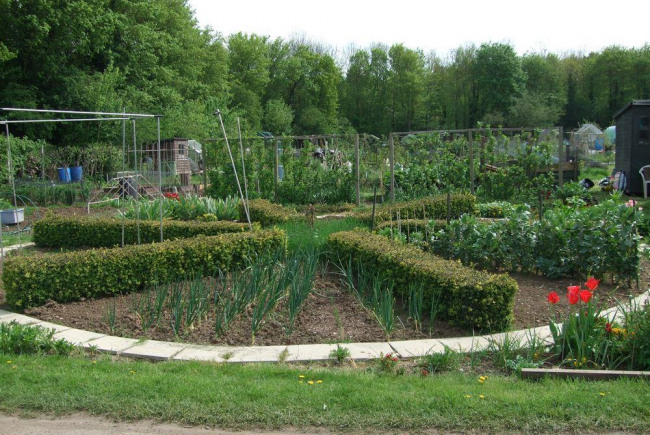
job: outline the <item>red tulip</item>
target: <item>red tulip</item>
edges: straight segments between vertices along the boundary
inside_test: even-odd
[[[605,328],[605,329],[607,333],[611,333],[612,332],[612,328],[610,323],[606,323]]]
[[[549,293],[547,297],[548,301],[552,304],[555,304],[559,302],[560,298],[557,292],[553,291]]]
[[[570,304],[572,305],[576,304],[579,300],[580,299],[579,292],[579,286],[578,288],[577,286],[578,290],[574,291],[570,290],[568,291],[567,296],[568,299]]]
[[[592,292],[588,290],[581,290],[579,293],[580,299],[585,303],[589,302],[592,296]]]
[[[593,277],[589,277],[586,283],[585,284],[587,288],[591,291],[592,291],[597,288],[599,284],[599,280],[598,280]]]

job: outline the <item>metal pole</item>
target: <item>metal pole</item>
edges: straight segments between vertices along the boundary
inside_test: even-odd
[[[126,119],[123,119],[122,124],[122,131],[123,135],[122,139],[123,151],[122,174],[122,178],[117,180],[121,185],[121,189],[120,196],[125,199],[125,176],[124,178],[125,170],[125,162],[127,157],[126,146]],[[122,242],[121,246],[124,247],[125,243],[125,215],[122,211],[121,215],[122,217]],[[118,196],[118,205],[120,200]],[[124,204],[124,201],[121,203]]]
[[[164,234],[163,229],[163,206],[162,183],[162,172],[161,149],[161,145],[160,122],[160,116],[156,116],[157,122],[157,150],[158,168],[158,172],[159,192],[161,197],[160,200],[159,212],[160,216],[160,240],[162,243]]]
[[[274,156],[274,200],[277,201],[278,180],[279,178],[278,163],[279,165],[278,158],[278,144],[279,140],[273,140],[274,144],[274,149],[273,147]]]
[[[215,115],[219,117],[220,123],[225,140],[235,177],[236,182],[240,196],[241,201],[244,202],[244,198],[236,167],[227,136],[221,114],[220,110],[215,111]],[[247,216],[249,227],[253,228],[249,216]]]
[[[72,114],[94,115],[101,116],[115,116],[134,117],[138,117],[151,118],[160,116],[161,115],[143,114],[132,113],[106,112],[84,111],[79,111],[47,109],[39,109],[17,108],[0,108],[0,110],[11,112],[11,111],[18,112],[45,113]]]
[[[359,134],[356,134],[355,139],[355,167],[356,189],[356,203],[357,207],[360,206],[360,159],[359,138]]]
[[[393,203],[395,199],[395,188],[394,165],[394,138],[392,133],[390,133],[389,136],[390,158],[389,162],[390,166],[390,198]]]
[[[563,168],[565,160],[565,149],[563,141],[563,128],[561,125],[559,128],[559,136],[558,140],[559,144],[558,161],[558,186],[561,187],[563,186]]]
[[[473,196],[475,193],[475,181],[474,164],[473,141],[473,137],[472,130],[468,130],[469,148],[469,154],[470,176],[470,191]]]
[[[11,154],[11,149],[10,140],[9,127],[6,123],[5,127],[7,142],[7,154],[8,162],[7,160],[9,181],[12,189],[13,202],[13,206],[17,206],[16,198],[15,185],[13,171],[12,159]]]
[[[113,121],[125,119],[129,119],[126,117],[114,117],[110,118],[86,118],[64,119],[54,119],[32,120],[10,120],[0,121],[0,124],[16,124],[39,123],[51,123],[68,122],[85,122],[96,121],[100,122],[105,121]]]
[[[245,199],[243,204],[244,210],[249,224],[249,228],[252,232],[252,226],[248,206],[248,199],[247,180],[245,166],[245,162],[243,145],[240,124],[240,119],[241,118],[237,117],[237,121],[239,140],[241,157],[242,165],[242,174],[244,182]]]
[[[141,244],[140,223],[140,216],[139,212],[140,208],[140,201],[136,176],[139,174],[138,165],[137,147],[136,134],[136,120],[132,118],[133,138],[134,160],[135,171],[135,175],[133,178],[133,188],[135,192],[135,198],[136,220],[137,244],[139,245]]]

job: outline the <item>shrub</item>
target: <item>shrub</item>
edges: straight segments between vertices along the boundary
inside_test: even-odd
[[[122,231],[124,227],[124,245],[138,244],[138,232],[140,239],[140,243],[150,243],[160,241],[160,223],[155,221],[139,221],[115,218],[63,217],[49,215],[33,224],[33,242],[40,247],[68,248],[87,247],[97,248],[102,247],[114,247],[122,244]],[[188,238],[199,235],[212,236],[225,233],[246,232],[249,228],[247,224],[224,221],[208,222],[189,222],[164,220],[163,225],[163,235],[165,240]]]
[[[473,216],[465,216],[449,225],[437,234],[432,246],[435,253],[450,258],[459,259],[466,265],[472,264],[478,267],[540,273],[549,277],[595,275],[600,278],[609,277],[618,280],[637,278],[639,265],[638,237],[636,233],[637,223],[641,214],[633,208],[609,200],[593,207],[573,207],[561,206],[546,211],[541,222],[533,219],[528,206],[518,206],[508,215],[508,219],[489,223],[480,222]]]
[[[223,271],[244,266],[251,255],[268,253],[278,249],[286,249],[286,235],[280,231],[274,230],[210,236],[199,236],[192,238],[145,245],[132,245],[121,248],[102,249],[45,255],[41,257],[15,257],[6,260],[2,276],[7,304],[18,309],[41,305],[49,299],[61,302],[77,300],[82,297],[91,298],[139,291],[150,285],[180,280],[194,274],[208,275],[219,270]]]
[[[500,331],[508,328],[513,316],[514,295],[518,288],[516,282],[506,275],[496,275],[477,271],[464,266],[457,262],[443,259],[412,246],[395,243],[384,237],[359,231],[333,233],[329,239],[330,250],[338,261],[350,261],[366,270],[381,272],[395,282],[395,290],[406,298],[410,282],[422,282],[424,286],[424,306],[430,305],[432,296],[440,292],[440,315],[459,326],[488,331]]]
[[[376,223],[398,218],[403,219],[423,219],[427,220],[434,219],[447,219],[447,195],[436,196],[403,202],[398,202],[381,206],[376,209],[375,218]],[[450,197],[450,206],[449,214],[451,219],[456,219],[466,213],[474,213],[476,197],[468,194],[452,194]],[[365,222],[370,223],[372,218],[372,211],[363,211],[355,213],[356,218]]]
[[[37,325],[23,325],[13,321],[9,323],[0,323],[0,354],[15,354],[42,355],[46,354],[69,355],[74,348],[74,345],[62,339],[57,340],[53,338],[55,331],[54,329],[46,329]]]
[[[259,222],[262,226],[266,226],[283,223],[292,220],[301,218],[301,216],[294,213],[278,204],[271,203],[270,201],[262,199],[255,199],[248,202],[250,217],[252,222]],[[239,209],[239,216],[241,221],[246,221],[246,216],[243,205],[240,202]]]

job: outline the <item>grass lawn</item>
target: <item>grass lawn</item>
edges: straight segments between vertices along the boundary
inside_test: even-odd
[[[497,432],[512,430],[527,432],[624,430],[641,432],[650,430],[650,415],[647,405],[650,400],[650,388],[647,382],[624,380],[601,382],[546,380],[535,382],[522,381],[513,376],[492,375],[482,384],[478,382],[478,374],[452,373],[425,377],[413,375],[383,375],[364,368],[329,368],[318,366],[212,364],[193,362],[154,363],[110,358],[10,356],[2,355],[0,362],[0,411],[6,413],[31,413],[63,414],[81,412],[123,420],[150,419],[163,422],[241,429],[296,427],[301,428],[321,427],[331,430],[369,429],[438,430]],[[308,380],[323,381],[309,386]],[[300,374],[305,375],[304,382],[299,382]]]

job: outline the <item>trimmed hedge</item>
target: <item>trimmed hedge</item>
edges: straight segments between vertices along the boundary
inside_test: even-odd
[[[440,312],[442,317],[459,326],[489,332],[506,330],[511,324],[513,317],[514,297],[518,289],[517,282],[505,274],[491,274],[466,267],[456,261],[443,259],[409,245],[396,243],[382,236],[359,231],[347,231],[332,234],[329,239],[330,251],[339,256],[335,260],[347,261],[353,259],[353,264],[362,264],[364,270],[381,271],[385,276],[394,280],[396,292],[404,292],[404,297],[408,298],[408,283],[412,281],[422,281],[425,286],[425,306],[430,303],[432,294],[437,290],[441,291]]]
[[[160,223],[156,221],[140,220],[142,221],[114,218],[68,217],[47,216],[33,224],[33,242],[40,247],[69,248],[86,247],[95,248],[120,246],[122,242],[122,228],[124,224],[124,241],[125,245],[137,244],[138,225],[140,233],[140,242],[144,244],[160,241]],[[227,221],[204,222],[164,220],[163,225],[163,232],[164,240],[170,240],[194,237],[198,235],[212,236],[227,233],[247,232],[249,228],[247,224]]]
[[[428,231],[438,230],[446,227],[447,223],[446,220],[441,220],[407,219],[403,219],[400,223],[403,234],[406,232],[407,228],[411,231],[421,231],[425,228],[428,228]],[[398,221],[387,221],[381,222],[376,225],[376,230],[381,230],[385,228],[391,228],[397,229],[398,225]]]
[[[376,209],[375,218],[376,223],[390,220],[392,214],[392,219],[396,220],[399,212],[400,219],[447,220],[447,195],[438,195],[436,196],[409,201],[382,205]],[[466,213],[474,214],[475,209],[476,200],[475,196],[468,194],[452,194],[450,198],[450,219],[456,219]],[[358,219],[369,224],[372,219],[372,211],[363,211],[353,214]]]
[[[248,202],[249,206],[250,217],[252,222],[258,222],[265,227],[271,225],[287,222],[291,220],[296,220],[303,217],[279,205],[264,199],[255,199]],[[243,203],[240,202],[239,209],[239,217],[242,222],[246,222],[246,215],[244,209]]]
[[[50,299],[61,302],[140,291],[153,284],[181,280],[195,273],[210,274],[218,270],[229,270],[245,266],[247,259],[254,253],[260,254],[286,248],[286,235],[280,230],[273,230],[198,237],[145,245],[132,245],[121,248],[110,248],[45,255],[41,257],[14,257],[6,259],[2,276],[7,303],[13,308],[20,309],[41,305]]]

